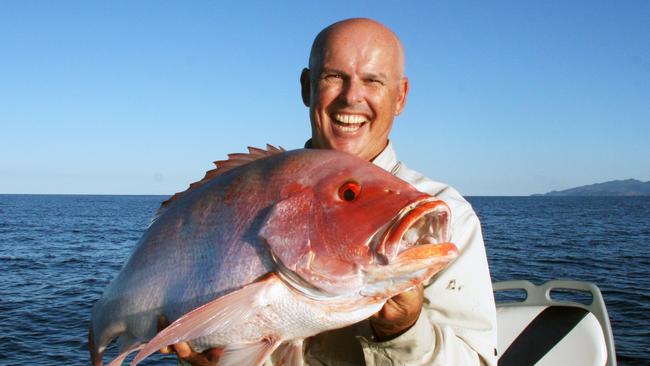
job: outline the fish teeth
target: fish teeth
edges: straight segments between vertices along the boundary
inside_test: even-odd
[[[403,237],[403,240],[407,242],[408,243],[416,243],[420,236],[420,232],[419,228],[415,227],[410,227],[406,232]]]

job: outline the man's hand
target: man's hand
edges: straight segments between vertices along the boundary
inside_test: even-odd
[[[192,350],[188,342],[181,342],[176,344],[160,349],[160,353],[167,354],[176,353],[178,358],[195,366],[215,366],[224,350],[217,348],[209,349],[201,353],[198,353]],[[164,316],[161,316],[158,321],[158,331],[160,331],[169,325],[169,323]]]
[[[370,324],[376,339],[379,341],[387,341],[395,338],[404,333],[414,325],[418,319],[424,302],[424,286],[421,284],[409,290],[399,294],[388,300],[381,310],[375,314],[370,319]]]

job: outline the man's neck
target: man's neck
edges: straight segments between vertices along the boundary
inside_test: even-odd
[[[313,138],[312,140],[311,138],[307,140],[304,145],[304,148],[308,149],[312,149],[316,147],[313,146]],[[378,154],[368,161],[372,162],[383,152],[385,151],[388,146],[390,142],[390,140],[387,140],[386,144]]]

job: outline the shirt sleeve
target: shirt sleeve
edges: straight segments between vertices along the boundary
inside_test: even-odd
[[[437,194],[451,207],[452,217],[452,230],[451,241],[459,247],[460,255],[447,269],[435,276],[425,289],[425,303],[419,319],[413,327],[395,339],[385,342],[376,342],[363,338],[359,338],[367,365],[453,365],[457,366],[470,365],[483,365],[496,366],[496,315],[490,275],[479,221],[471,207],[453,188],[448,187]]]

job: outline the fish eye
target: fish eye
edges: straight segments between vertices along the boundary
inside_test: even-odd
[[[349,202],[355,201],[358,197],[361,191],[361,187],[359,183],[355,181],[348,181],[339,187],[338,194],[340,199]]]

